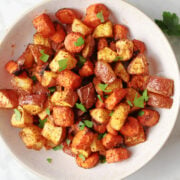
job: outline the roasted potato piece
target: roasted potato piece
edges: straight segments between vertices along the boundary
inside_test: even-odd
[[[166,108],[170,109],[172,105],[173,101],[173,99],[168,97],[167,97],[157,94],[149,92],[148,94],[149,98],[147,103],[150,107],[151,106],[159,108]]]
[[[127,39],[128,32],[128,28],[125,26],[120,24],[116,24],[113,26],[114,36],[115,41],[116,40],[123,39]]]
[[[113,41],[111,41],[109,45],[110,49],[113,49],[111,50],[116,51],[116,43]]]
[[[129,158],[130,154],[130,153],[127,149],[123,148],[113,148],[115,149],[110,149],[106,151],[106,159],[107,163],[112,163],[121,161]]]
[[[148,63],[146,58],[145,55],[141,54],[140,54],[132,60],[128,66],[127,70],[129,74],[136,75],[145,75],[149,73],[148,67]]]
[[[42,94],[46,95],[50,92],[49,91],[46,87],[44,87],[38,82],[37,82],[33,85],[32,94]]]
[[[110,119],[110,126],[115,130],[119,131],[121,129],[124,124],[130,110],[130,106],[124,103],[120,103],[120,105],[116,107]]]
[[[41,129],[38,127],[34,125],[30,125],[25,127],[20,131],[20,136],[22,140],[28,149],[40,150],[44,145],[45,144],[45,140],[41,134]]]
[[[0,92],[0,108],[5,108],[10,109],[8,108],[12,109],[10,108],[16,108],[18,105],[18,95],[16,91],[15,90],[7,89],[1,89]]]
[[[55,13],[57,14],[55,14],[59,21],[63,24],[72,24],[74,19],[78,17],[77,16],[74,10],[72,9],[66,8],[62,8],[64,9],[60,9]]]
[[[124,125],[123,126],[120,130],[120,131],[122,135],[130,137],[138,135],[140,130],[140,126],[138,120],[136,118],[129,116],[131,117],[128,117]]]
[[[77,101],[78,100],[78,96],[76,92],[71,90],[66,89],[62,91],[58,91],[54,92],[54,93],[51,97],[51,101],[54,105],[59,106],[64,106],[73,107]]]
[[[42,132],[43,133],[41,133],[43,137],[50,141],[55,145],[57,145],[61,143],[64,139],[66,135],[66,129],[63,127],[59,127],[55,126],[52,122],[48,121],[44,124],[44,126]]]
[[[98,60],[103,61],[109,63],[113,62],[117,56],[117,53],[108,47],[106,47],[98,51],[97,58]]]
[[[121,62],[117,62],[115,66],[114,71],[117,77],[120,77],[124,82],[128,83],[130,79],[130,76],[127,72],[125,68]]]
[[[71,148],[73,154],[77,155],[81,154],[86,158],[87,158],[91,155],[91,151],[90,148],[86,149],[87,150],[82,149],[78,149],[73,147],[74,148]]]
[[[128,87],[133,88],[139,91],[142,91],[146,89],[149,78],[149,76],[140,75],[137,75],[133,76],[131,80],[128,84]]]
[[[55,147],[57,146],[50,141],[46,140],[45,145],[44,146],[46,150],[50,150]]]
[[[83,168],[88,169],[93,167],[97,164],[98,164],[99,160],[99,156],[98,153],[92,153],[89,157],[84,160],[79,156],[76,157],[76,161],[77,165]]]
[[[101,61],[97,61],[95,64],[95,74],[97,77],[98,78],[105,83],[109,84],[113,82],[114,80],[115,82],[116,76],[110,65],[108,63]]]
[[[83,49],[85,45],[84,41],[85,43],[84,37],[79,33],[72,32],[68,34],[65,38],[64,44],[66,49],[71,53],[77,53],[81,52],[82,48]],[[80,45],[77,43],[80,39],[81,41]]]
[[[101,82],[98,78],[94,77],[93,79],[93,83],[96,91],[98,94],[103,95],[103,91],[99,88],[99,85]]]
[[[145,133],[143,128],[140,124],[139,133],[137,135],[133,136],[124,136],[124,141],[126,146],[132,146],[136,145],[145,141],[146,139]]]
[[[91,151],[94,152],[99,152],[97,151],[101,152],[106,150],[105,149],[103,145],[101,140],[99,139],[98,138],[98,134],[96,134],[95,133],[94,138],[90,147],[91,147]]]
[[[98,98],[97,98],[95,106],[97,107],[95,108],[104,108],[105,107],[104,100],[105,100],[104,97],[103,97],[99,95],[101,99],[101,100]]]
[[[158,123],[160,116],[159,112],[154,110],[147,109],[143,109],[142,108],[141,113],[140,115],[139,113],[137,117],[138,119],[141,124],[141,125],[149,127],[156,125]]]
[[[8,62],[5,66],[6,71],[10,74],[12,74],[16,73],[19,69],[17,62],[16,62],[12,60],[10,61],[8,61]]]
[[[48,63],[46,63],[42,65],[38,65],[34,68],[36,69],[33,69],[33,74],[37,79],[40,83],[42,81],[42,77],[45,70],[48,70]]]
[[[113,110],[118,103],[126,96],[127,92],[127,90],[125,89],[117,89],[109,96],[108,97],[105,101],[105,105],[106,109],[111,110]]]
[[[111,149],[120,145],[123,143],[123,138],[119,135],[114,135],[107,133],[109,134],[107,134],[102,138],[102,142],[103,146],[107,149]]]
[[[109,121],[110,117],[109,115],[110,111],[106,109],[102,108],[97,108],[90,110],[90,114],[93,119],[94,120],[98,123],[101,124],[105,124]]]
[[[150,76],[149,80],[147,84],[147,90],[151,92],[159,94],[165,96],[169,97],[173,95],[174,83],[174,81],[170,79],[165,78],[156,76]]]
[[[58,107],[54,107],[53,110],[53,117],[55,125],[63,127],[68,127],[72,125],[73,125],[74,121],[74,114],[73,110],[69,107],[68,107],[56,106]]]
[[[14,111],[14,113],[11,118],[11,124],[13,127],[22,128],[23,128],[29,125],[33,124],[33,116],[28,113],[20,106],[18,106],[16,110],[17,111],[18,111],[20,116],[18,118],[17,115]]]
[[[143,53],[146,51],[146,47],[144,43],[141,41],[135,39],[133,40],[134,48],[134,52],[140,51],[138,52]]]
[[[98,46],[97,44],[98,51],[99,51],[105,48],[106,47],[108,47],[108,43],[106,39],[107,38],[100,38],[98,41]]]
[[[92,31],[92,29],[87,26],[80,20],[75,18],[73,21],[72,26],[72,32],[75,32],[80,33],[85,36],[91,33]]]
[[[49,37],[53,34],[55,33],[55,29],[53,23],[48,15],[44,13],[45,14],[42,14],[34,18],[33,23],[34,26],[38,33],[39,33],[44,37]]]
[[[103,24],[98,25],[95,29],[93,33],[93,37],[96,38],[108,38],[113,37],[113,31],[112,22],[110,21],[108,21]]]
[[[118,136],[118,131],[115,130],[111,127],[110,122],[106,125],[106,128],[108,133],[116,136],[117,134]]]
[[[82,67],[83,68],[79,69],[79,75],[82,77],[86,77],[90,76],[94,74],[94,66],[92,62],[90,61],[86,61]]]
[[[93,123],[93,128],[96,132],[101,133],[105,133],[106,131],[106,124],[100,124],[95,121]]]
[[[122,57],[121,58],[121,61],[126,61],[130,60],[133,54],[133,42],[131,40],[125,39],[121,39],[123,40],[118,40],[116,43],[116,47],[118,56]]]
[[[57,80],[57,84],[66,88],[75,90],[75,88],[76,90],[79,86],[80,88],[81,82],[82,81],[80,76],[79,76],[73,72],[69,70],[63,70],[65,71],[61,71],[58,75]]]
[[[43,37],[40,33],[35,33],[33,36],[33,43],[36,45],[42,45],[50,48],[51,46],[51,44],[49,38],[47,38]]]
[[[44,71],[41,82],[42,86],[47,87],[51,87],[56,85],[56,82],[57,74],[53,72],[49,71]]]

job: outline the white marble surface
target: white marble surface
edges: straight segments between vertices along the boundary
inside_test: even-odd
[[[159,153],[144,167],[140,170],[134,174],[126,178],[126,180],[161,180],[180,180],[180,158],[179,154],[180,150],[180,115],[173,131],[170,137],[165,145]],[[13,157],[0,137],[0,180],[39,180],[40,178],[30,172],[19,164]],[[45,0],[0,0],[0,40],[1,40],[9,26],[28,9]],[[167,10],[172,12],[176,12],[180,17],[180,1],[178,0],[143,0],[125,0],[140,9],[153,19],[161,17],[162,11]],[[176,54],[177,59],[180,66],[180,38],[174,38],[170,37],[169,40]]]

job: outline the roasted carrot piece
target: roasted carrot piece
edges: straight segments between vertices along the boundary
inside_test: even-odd
[[[127,39],[128,32],[128,28],[125,26],[120,24],[116,24],[113,26],[114,34],[114,39],[116,40],[123,39]]]
[[[79,71],[80,76],[85,77],[86,77],[90,76],[94,74],[94,67],[92,62],[90,61],[86,61],[83,66]]]

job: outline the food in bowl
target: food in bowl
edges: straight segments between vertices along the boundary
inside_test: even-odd
[[[11,60],[6,64],[5,68],[12,77],[12,84],[15,89],[4,89],[0,90],[0,108],[15,109],[11,119],[11,125],[21,129],[20,136],[26,147],[30,149],[39,150],[43,148],[56,150],[62,148],[64,152],[75,157],[78,165],[84,168],[93,168],[99,161],[104,162],[112,163],[124,160],[130,157],[130,153],[127,147],[136,145],[145,141],[147,134],[147,129],[157,124],[161,115],[157,111],[149,107],[162,108],[171,108],[173,101],[171,97],[173,93],[174,84],[173,80],[149,74],[148,61],[146,55],[146,46],[142,41],[129,39],[129,31],[127,27],[121,24],[113,24],[109,19],[110,12],[104,4],[93,4],[87,8],[85,17],[82,19],[75,10],[66,8],[57,11],[56,16],[59,22],[53,22],[47,14],[42,14],[38,16],[33,20],[33,24],[37,31],[33,37],[33,44],[29,44],[26,49],[16,61]]]

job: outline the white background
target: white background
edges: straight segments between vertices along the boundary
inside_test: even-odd
[[[177,122],[173,131],[170,137],[165,145],[162,149],[147,165],[137,172],[125,179],[128,180],[180,180],[180,119],[179,115]],[[33,174],[23,167],[14,159],[0,137],[0,180],[39,180],[40,178]],[[44,1],[45,0],[0,0],[0,41],[10,25],[28,9]],[[160,18],[163,11],[169,11],[177,13],[180,18],[180,1],[178,0],[125,0],[132,4],[144,12],[153,19]],[[180,38],[170,37],[172,38],[168,38],[175,52],[179,66],[180,64]]]

